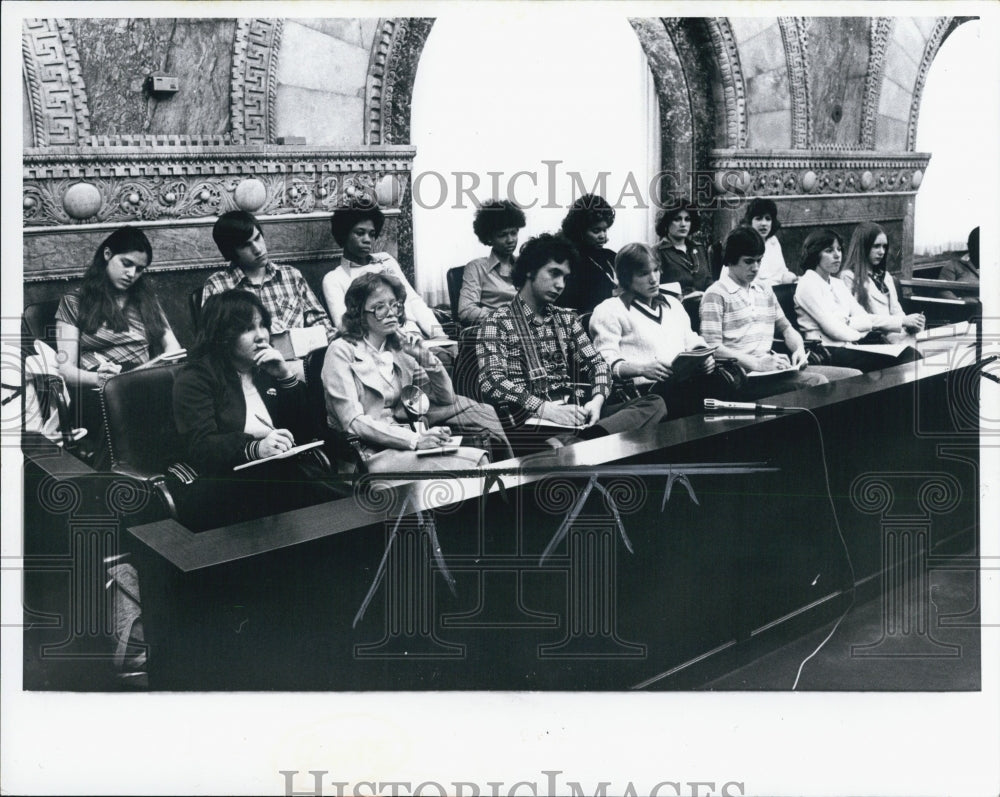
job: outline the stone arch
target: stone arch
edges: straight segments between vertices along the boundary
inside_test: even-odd
[[[890,17],[871,18],[869,32],[869,55],[862,106],[862,120],[860,146],[863,150],[875,150],[875,129],[885,61],[886,49],[891,36],[894,19]]]
[[[31,19],[23,21],[22,32],[23,74],[34,146],[40,147],[82,144],[91,133],[86,88],[81,74],[79,57],[72,29],[64,19]]]
[[[805,19],[801,17],[777,17],[785,52],[791,103],[791,148],[800,149],[810,148],[813,142],[812,119],[812,109],[809,82],[808,36],[805,25]]]
[[[912,97],[907,130],[906,151],[914,151],[915,147],[920,107],[924,85],[931,65],[945,39],[960,25],[978,17],[942,17],[936,23],[927,41],[919,67]]]
[[[274,144],[276,85],[276,79],[282,27],[282,19],[238,19],[234,40],[231,85],[231,135],[234,144]]]
[[[434,18],[382,18],[379,22],[372,47],[365,89],[364,142],[369,145],[406,144],[410,143],[410,107],[417,66],[433,22]]]

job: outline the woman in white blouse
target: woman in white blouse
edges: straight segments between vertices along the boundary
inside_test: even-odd
[[[846,284],[857,301],[870,315],[874,329],[883,332],[889,342],[912,342],[913,334],[923,329],[926,321],[921,313],[905,314],[899,302],[894,281],[886,269],[888,241],[884,228],[874,222],[863,222],[854,229],[839,279]]]
[[[669,417],[674,418],[700,411],[703,398],[708,395],[720,395],[714,376],[715,364],[711,355],[700,361],[677,361],[681,352],[708,346],[693,330],[688,313],[677,299],[660,291],[660,264],[656,251],[644,243],[630,243],[621,249],[615,259],[616,274],[623,293],[605,300],[594,309],[590,322],[590,332],[596,347],[609,364],[616,379],[630,385],[642,393],[652,392],[662,397],[667,405]]]
[[[842,263],[842,242],[838,234],[830,230],[819,230],[809,234],[803,244],[801,266],[803,273],[797,284],[794,299],[799,327],[807,344],[814,342],[822,343],[832,355],[829,365],[870,371],[911,360],[919,356],[913,349],[907,348],[898,356],[877,351],[850,348],[845,344],[870,343],[875,320],[858,302],[846,284],[838,277]]]

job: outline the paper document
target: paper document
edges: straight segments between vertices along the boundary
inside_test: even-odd
[[[295,446],[287,451],[268,457],[251,461],[234,467],[232,471],[237,471],[275,460],[285,459],[296,455],[304,451],[323,445],[323,440],[317,440],[301,445]]]
[[[457,452],[462,442],[463,436],[453,436],[443,445],[435,448],[427,449],[416,449],[417,456],[424,456],[437,455]]]

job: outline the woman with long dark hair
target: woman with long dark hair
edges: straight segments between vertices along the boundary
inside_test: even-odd
[[[181,492],[185,510],[203,527],[247,520],[338,497],[321,479],[326,474],[307,451],[293,458],[259,462],[286,453],[295,446],[310,442],[320,428],[321,419],[309,417],[305,385],[296,377],[281,354],[270,345],[270,315],[256,295],[236,288],[209,297],[202,308],[199,336],[191,358],[175,379],[173,394],[174,419],[186,448],[186,460],[198,474]],[[235,467],[261,462],[251,467],[234,471]]]
[[[613,296],[618,286],[615,268],[615,251],[606,247],[609,229],[615,222],[615,211],[602,196],[587,194],[578,198],[573,204],[561,224],[562,233],[576,248],[578,256],[573,272],[567,280],[565,289],[556,304],[571,308],[582,314],[590,312],[600,303]]]
[[[503,457],[513,455],[494,409],[455,394],[447,371],[419,336],[402,330],[407,290],[391,273],[371,273],[358,276],[347,289],[339,333],[327,351],[322,372],[329,426],[335,431],[360,437],[369,471],[448,470],[474,467],[485,460],[485,450],[464,446],[450,453],[422,456],[421,451],[440,448],[449,442],[453,431],[489,436]],[[410,428],[402,401],[403,387],[415,385],[425,392],[431,405],[426,415],[427,428]]]
[[[99,245],[78,289],[63,296],[56,314],[60,359],[60,372],[69,387],[98,387],[113,375],[139,367],[156,355],[181,350],[148,278],[143,274],[152,262],[152,250],[146,235],[137,228],[126,226],[116,230]]]
[[[920,313],[906,314],[901,307],[893,278],[887,271],[888,238],[884,229],[874,222],[863,222],[856,227],[851,237],[840,278],[847,286],[860,305],[870,314],[873,329],[883,332],[890,342],[911,342],[913,334],[923,329],[925,324],[924,316]]]
[[[713,281],[705,250],[691,238],[700,229],[700,218],[696,208],[689,200],[681,199],[677,206],[664,210],[657,219],[655,230],[660,239],[657,249],[661,267],[661,284],[679,283],[684,295],[697,291],[703,291]]]

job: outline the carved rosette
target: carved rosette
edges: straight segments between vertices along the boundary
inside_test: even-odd
[[[249,147],[205,147],[197,152],[164,148],[154,151],[117,147],[26,150],[23,161],[23,220],[27,226],[68,225],[78,223],[115,223],[203,217],[242,208],[261,216],[329,212],[358,194],[375,195],[386,181],[406,178],[412,166],[413,148],[395,147],[373,152]],[[380,196],[393,198],[394,193],[382,191]]]
[[[929,154],[909,153],[902,155],[888,155],[854,152],[826,152],[807,154],[792,150],[764,156],[747,155],[731,150],[712,150],[709,167],[712,171],[717,193],[756,196],[810,195],[815,196],[872,194],[877,193],[914,193],[918,189],[930,158]]]
[[[777,17],[785,49],[791,99],[791,109],[792,147],[807,149],[812,143],[812,114],[809,84],[808,38],[805,17]]]
[[[417,64],[425,42],[434,20],[430,18],[381,18],[372,48],[366,84],[364,141],[373,145],[408,143],[410,138],[410,105]]]
[[[727,18],[707,18],[706,22],[721,75],[726,111],[727,145],[734,148],[746,147],[747,135],[747,111],[746,88],[735,37]]]
[[[65,20],[59,19],[24,20],[22,28],[22,63],[29,103],[29,110],[35,146],[74,145],[90,134],[90,125],[86,91],[80,68],[79,58],[72,29]]]
[[[870,45],[862,108],[862,121],[860,145],[862,149],[874,149],[876,121],[885,61],[885,54],[893,27],[893,18],[888,17],[871,18],[869,34]]]
[[[282,19],[238,19],[234,43],[231,90],[231,123],[234,142],[238,144],[268,144],[273,142],[276,78],[282,26]]]

